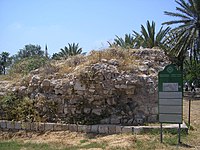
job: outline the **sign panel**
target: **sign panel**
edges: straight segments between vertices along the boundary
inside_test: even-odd
[[[171,65],[166,66],[163,71],[159,72],[158,77],[158,90],[159,104],[158,109],[159,107],[159,122],[162,123],[182,123],[183,105],[183,80],[182,73],[178,70],[177,70],[175,66],[171,64]]]

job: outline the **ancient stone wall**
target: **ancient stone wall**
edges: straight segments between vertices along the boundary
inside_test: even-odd
[[[56,103],[57,110],[56,115],[60,121],[67,123],[82,124],[110,124],[133,125],[143,124],[145,122],[156,122],[157,120],[158,109],[157,86],[157,73],[166,66],[169,62],[167,58],[161,50],[150,50],[144,49],[130,54],[138,58],[134,61],[138,62],[133,65],[132,69],[128,71],[120,69],[120,62],[115,59],[108,60],[106,59],[102,59],[97,63],[91,64],[82,68],[79,74],[72,73],[63,78],[56,78],[53,76],[45,77],[36,72],[31,74],[29,84],[13,88],[14,91],[21,95],[27,95],[32,99]],[[48,108],[43,105],[41,105],[43,111],[49,113]]]

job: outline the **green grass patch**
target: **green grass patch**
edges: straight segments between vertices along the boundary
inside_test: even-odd
[[[20,150],[24,148],[24,149],[35,150],[53,150],[56,148],[51,147],[47,144],[43,144],[42,142],[42,144],[30,143],[24,143],[17,141],[0,141],[0,150]]]

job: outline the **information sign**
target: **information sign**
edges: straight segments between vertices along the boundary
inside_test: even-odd
[[[158,109],[159,107],[159,122],[162,123],[182,123],[183,105],[183,79],[181,71],[177,70],[175,66],[171,64],[171,65],[166,66],[163,71],[159,72],[158,77],[158,90],[159,104]]]

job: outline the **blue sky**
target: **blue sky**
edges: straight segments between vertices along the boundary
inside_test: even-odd
[[[19,49],[23,49],[25,45],[30,44],[40,45],[44,50],[45,44],[47,44],[50,55],[57,52],[69,43],[79,43],[79,46],[82,47],[84,52],[88,52],[92,50],[98,50],[107,47],[107,41],[112,41],[115,37],[115,35],[122,37],[127,33],[132,33],[132,30],[139,32],[141,24],[145,25],[147,20],[155,21],[158,30],[161,26],[161,22],[174,19],[164,15],[164,11],[174,11],[177,5],[174,0],[0,0],[0,53],[3,51],[7,51],[12,55],[17,53]]]

